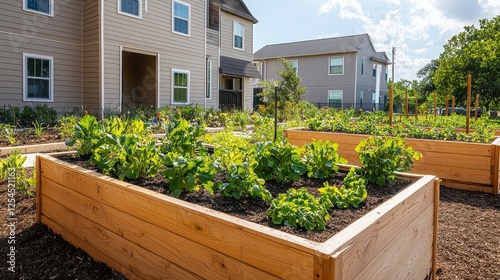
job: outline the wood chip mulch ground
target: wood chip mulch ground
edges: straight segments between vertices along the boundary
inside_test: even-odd
[[[500,279],[500,195],[495,195],[451,189],[442,186],[439,223],[437,279]],[[35,224],[35,199],[19,193],[16,196],[16,227],[15,236],[16,272],[9,271],[7,262],[10,254],[9,234],[7,183],[0,184],[0,216],[3,222],[0,238],[0,279],[126,279],[122,275],[103,264],[92,260],[85,252],[72,246],[64,241],[61,237],[54,234],[44,226]]]

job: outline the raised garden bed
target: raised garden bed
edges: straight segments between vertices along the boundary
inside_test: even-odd
[[[500,184],[499,180],[500,166],[500,138],[496,138],[493,142],[489,144],[452,141],[405,138],[407,145],[420,152],[424,156],[419,160],[414,162],[412,172],[418,174],[431,174],[440,178],[447,186],[460,189],[479,191],[496,194],[500,194],[499,188]],[[358,165],[360,164],[355,148],[361,139],[369,137],[369,135],[352,134],[310,131],[299,129],[285,129],[286,136],[289,142],[296,145],[301,146],[313,140],[319,140],[335,142],[339,144],[339,154],[347,160],[349,164]]]
[[[39,155],[37,159],[37,221],[45,224],[72,244],[83,249],[96,259],[105,263],[131,278],[158,279],[168,276],[174,279],[281,279],[379,279],[396,278],[424,279],[436,273],[437,219],[439,196],[439,181],[435,176],[402,174],[401,177],[414,179],[414,183],[325,242],[315,242],[196,205],[106,176],[57,159],[48,155]]]

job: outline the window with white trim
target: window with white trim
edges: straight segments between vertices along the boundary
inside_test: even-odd
[[[173,22],[172,24],[173,32],[185,35],[190,35],[190,4],[185,3],[180,1],[174,0],[173,3]]]
[[[172,69],[172,104],[189,104],[189,78],[190,72],[185,70],[180,70]]]
[[[377,72],[377,66],[374,62],[373,66],[372,75],[373,78],[376,78]]]
[[[298,75],[298,60],[289,60],[290,63],[291,61],[292,67],[292,68],[294,71],[297,77]]]
[[[385,70],[385,81],[388,81],[388,68],[386,65]]]
[[[142,0],[118,0],[118,9],[119,13],[128,15],[140,18],[142,17]]]
[[[244,26],[241,24],[237,22],[234,22],[233,25],[233,46],[234,48],[243,50],[244,42]]]
[[[53,101],[53,59],[52,57],[27,54],[23,54],[23,62],[24,66],[23,73],[24,77],[23,82],[23,101],[43,101],[48,102]]]
[[[51,16],[53,16],[53,12],[54,8],[53,9],[54,4],[54,0],[23,0],[23,9],[28,11],[32,11],[38,13],[45,14]]]
[[[207,86],[206,93],[206,97],[207,99],[211,98],[211,91],[212,81],[211,72],[212,64],[210,60],[208,58],[206,63],[207,71],[206,69],[207,78],[206,76],[207,83],[206,88]]]
[[[328,93],[328,106],[332,108],[342,108],[343,102],[343,90],[329,90]]]
[[[330,57],[329,62],[329,75],[343,75],[344,73],[344,57]]]

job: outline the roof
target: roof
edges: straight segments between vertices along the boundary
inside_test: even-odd
[[[221,4],[221,8],[222,10],[233,14],[246,19],[254,23],[254,24],[258,23],[258,21],[251,13],[246,5],[243,1],[244,0],[219,0]]]
[[[232,75],[242,77],[259,78],[263,78],[259,72],[256,67],[252,62],[234,58],[224,56],[220,56],[220,70],[221,74]]]
[[[315,55],[338,53],[354,52],[358,52],[362,43],[367,39],[375,52],[373,45],[368,34],[360,34],[358,35],[354,35],[339,37],[318,39],[305,41],[286,43],[271,45],[267,45],[254,53],[254,59],[266,59],[284,57]],[[377,52],[375,58],[386,63],[390,63],[384,52]]]

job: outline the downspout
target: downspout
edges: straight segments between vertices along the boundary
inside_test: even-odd
[[[207,28],[208,26],[207,17],[209,2],[209,0],[208,1],[204,1],[205,3],[204,19],[205,25],[205,38],[204,36],[205,53],[204,58],[205,56],[205,76],[204,74],[205,80],[205,90],[203,94],[204,96],[204,107],[206,110],[207,105],[207,101],[206,94],[209,89],[207,87],[207,81],[208,83],[207,76],[207,68],[208,64],[207,53]]]
[[[355,78],[354,91],[354,108],[356,111],[357,99],[357,94],[358,76],[358,70],[357,72],[358,66],[358,59],[359,53],[360,52],[356,53],[355,74]]]
[[[101,119],[104,119],[104,85],[105,78],[104,75],[104,0],[102,0],[98,3],[100,3],[100,14],[101,12],[100,21],[100,26],[99,43],[100,55],[99,53],[100,71],[100,100],[101,114],[100,112]]]

